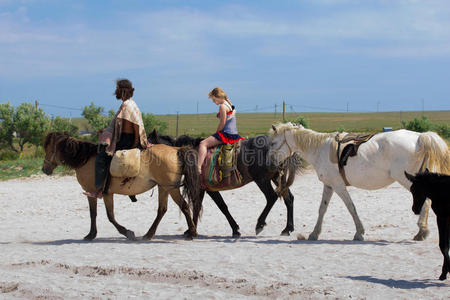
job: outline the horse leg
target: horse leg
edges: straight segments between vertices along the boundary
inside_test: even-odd
[[[185,216],[188,226],[188,233],[185,232],[184,236],[185,234],[186,239],[191,240],[195,237],[197,236],[196,228],[190,214],[189,205],[183,198],[180,193],[179,189],[174,189],[170,191],[170,194],[174,201],[179,207]]]
[[[255,182],[263,193],[264,193],[267,202],[265,207],[263,211],[259,217],[257,223],[255,230],[257,236],[260,232],[261,232],[266,224],[265,220],[266,220],[268,214],[276,201],[278,197],[273,188],[271,184],[270,180],[268,180],[258,181],[260,180],[256,181]]]
[[[283,236],[289,236],[290,232],[294,231],[293,209],[293,205],[294,197],[290,190],[288,188],[288,195],[285,197],[283,197],[284,202],[286,206],[287,212],[287,224],[285,228],[281,233],[280,235]],[[278,186],[278,182],[276,180],[272,180],[273,183],[277,186]]]
[[[107,214],[107,216],[109,220],[116,228],[119,232],[130,240],[135,240],[135,235],[133,231],[128,230],[117,222],[115,219],[114,212],[114,207],[113,194],[104,194],[103,197]]]
[[[94,240],[97,234],[96,220],[97,214],[97,198],[92,197],[88,197],[90,213],[90,218],[91,222],[89,234],[84,237],[85,240]]]
[[[340,186],[336,188],[334,188],[335,191],[343,201],[351,215],[354,221],[356,229],[356,232],[354,236],[354,240],[360,240],[360,241],[364,240],[363,236],[365,232],[364,228],[361,221],[360,220],[353,202],[345,186]]]
[[[153,238],[155,234],[157,227],[167,210],[168,198],[168,191],[159,186],[158,185],[158,210],[157,215],[153,223],[148,231],[143,237],[143,239],[147,239],[149,240]]]
[[[294,197],[290,190],[288,190],[288,195],[287,197],[283,197],[287,210],[287,224],[285,228],[281,233],[282,236],[289,236],[290,232],[294,231],[294,226],[293,209]]]
[[[226,204],[223,199],[220,193],[218,192],[207,191],[208,195],[210,196],[217,206],[225,216],[226,217],[229,224],[232,229],[232,236],[233,238],[237,238],[241,236],[240,232],[239,231],[239,226],[231,215]]]
[[[319,215],[315,226],[313,232],[309,235],[308,239],[311,240],[317,240],[321,232],[322,225],[324,214],[325,214],[330,200],[333,193],[333,191],[332,187],[324,184],[323,190],[322,199],[319,210]]]
[[[418,241],[422,241],[426,239],[426,238],[429,234],[428,226],[428,222],[429,210],[431,205],[431,201],[430,199],[426,199],[421,209],[420,215],[417,224],[419,228],[419,231],[414,238],[414,240]]]
[[[438,215],[437,220],[439,235],[439,246],[444,258],[441,276],[440,274],[439,280],[443,280],[447,279],[447,273],[450,272],[450,259],[449,254],[450,232],[450,216],[443,217]]]

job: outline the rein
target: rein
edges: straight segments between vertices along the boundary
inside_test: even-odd
[[[58,164],[58,162],[53,162],[54,159],[56,155],[57,151],[56,150],[57,144],[55,141],[54,145],[54,149],[50,159],[44,158],[44,162],[53,166],[57,166]]]
[[[286,131],[284,131],[284,138],[283,142],[278,148],[278,149],[274,150],[277,152],[282,148],[284,144],[286,144],[289,150],[289,152],[290,152],[288,157],[292,156],[294,152],[291,147],[287,141],[286,135]]]

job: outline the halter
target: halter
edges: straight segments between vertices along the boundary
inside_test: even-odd
[[[45,158],[44,157],[44,162],[53,166],[57,166],[58,164],[58,162],[53,162],[54,157],[55,159],[56,153],[56,148],[57,146],[55,141],[54,145],[54,149],[51,157],[50,160],[49,160]]]
[[[288,157],[292,156],[293,153],[295,153],[295,151],[292,151],[292,149],[287,141],[286,135],[286,131],[284,131],[284,138],[283,143],[278,147],[279,148],[274,151],[278,152],[281,149],[284,144],[286,144],[289,150],[289,152],[290,152]]]

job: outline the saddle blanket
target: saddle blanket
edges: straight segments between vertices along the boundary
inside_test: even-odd
[[[201,181],[202,187],[209,191],[218,191],[232,189],[242,186],[242,177],[237,167],[237,157],[240,147],[240,142],[232,144],[222,144],[212,148],[208,149],[207,155],[202,166],[202,170]]]

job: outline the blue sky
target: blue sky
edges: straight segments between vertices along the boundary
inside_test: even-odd
[[[209,90],[217,86],[222,87],[240,111],[273,111],[275,105],[287,101],[287,111],[346,111],[348,102],[349,111],[381,111],[421,110],[423,102],[426,110],[450,110],[450,0],[340,0],[232,1],[182,1],[174,0],[136,1],[0,0],[0,102],[10,101],[13,105],[38,99],[49,115],[78,116],[81,108],[92,101],[108,110],[119,108],[113,96],[115,78],[126,77],[133,81],[136,89],[134,99],[143,111],[157,114],[197,112],[197,102],[200,112],[212,112],[218,109],[206,96]]]

